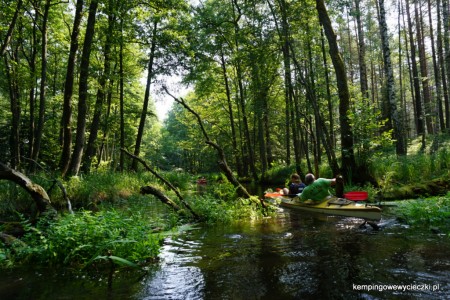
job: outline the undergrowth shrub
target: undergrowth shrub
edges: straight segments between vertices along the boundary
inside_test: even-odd
[[[450,235],[450,192],[446,196],[434,197],[425,199],[421,199],[406,201],[402,201],[398,202],[398,207],[396,210],[397,215],[411,225],[424,226],[433,226],[441,228],[446,231],[446,233]]]
[[[61,216],[56,220],[49,221],[44,219],[39,222],[35,228],[26,221],[21,222],[27,231],[21,243],[13,244],[9,250],[3,249],[4,256],[1,264],[5,265],[12,260],[15,264],[36,263],[50,265],[64,265],[79,268],[88,267],[98,256],[107,255],[112,255],[135,263],[139,263],[156,257],[159,252],[161,237],[158,233],[153,233],[152,224],[138,211],[131,215],[127,215],[114,210],[95,213],[88,211],[83,211],[72,214],[68,214]]]

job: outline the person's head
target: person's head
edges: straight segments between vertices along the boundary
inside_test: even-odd
[[[312,184],[315,180],[315,176],[311,173],[307,173],[309,174],[306,174],[305,179],[305,184],[308,185]]]
[[[301,183],[301,179],[299,175],[296,173],[295,173],[291,175],[291,182],[300,183]]]

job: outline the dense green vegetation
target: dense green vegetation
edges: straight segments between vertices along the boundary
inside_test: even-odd
[[[168,1],[74,0],[60,2],[48,0],[21,1],[0,0],[0,214],[2,225],[0,261],[3,266],[31,263],[87,268],[115,263],[130,266],[142,264],[156,257],[161,237],[178,225],[196,221],[209,224],[261,217],[270,213],[255,196],[247,194],[240,182],[281,186],[293,171],[303,176],[310,171],[319,177],[344,176],[347,190],[368,189],[371,200],[386,199],[394,200],[434,196],[442,197],[404,207],[400,211],[410,223],[424,223],[433,226],[447,225],[448,194],[450,178],[449,134],[450,130],[450,38],[449,1],[365,1],[210,0],[204,1],[172,0]],[[19,180],[15,171],[21,172],[48,192],[30,198],[29,185]],[[165,100],[174,103],[164,119],[157,119],[157,111]],[[209,179],[206,191],[197,191],[196,181],[203,174]],[[160,196],[140,195],[139,189],[150,184]],[[161,203],[163,196],[167,198],[178,213]]]
[[[8,215],[19,221],[20,226],[9,224],[3,225],[2,231],[7,232],[19,228],[24,230],[19,240],[11,238],[1,243],[0,251],[0,265],[4,267],[26,264],[36,264],[62,266],[87,269],[109,267],[109,258],[113,257],[115,263],[129,267],[145,264],[157,257],[161,240],[168,234],[176,234],[176,227],[194,220],[189,216],[177,214],[153,197],[138,194],[139,187],[150,183],[157,184],[154,177],[146,173],[122,173],[98,172],[81,178],[75,177],[65,182],[74,212],[70,213],[67,209],[66,203],[60,190],[52,193],[53,205],[60,207],[62,212],[56,219],[42,218],[35,224],[31,224],[28,217],[30,204],[29,195],[23,193],[19,187],[4,181],[0,183],[0,214],[4,220]],[[209,224],[226,224],[238,220],[246,220],[261,217],[261,213],[251,202],[236,196],[236,191],[232,185],[226,183],[220,175],[209,176],[210,186],[200,194],[196,191],[196,181],[190,174],[177,172],[163,173],[185,195],[186,200],[202,218],[202,222]],[[37,175],[34,181],[41,181],[43,186],[48,186],[53,182]],[[173,192],[166,191],[171,198],[175,196]]]
[[[415,200],[402,201],[397,203],[399,207],[394,210],[396,217],[400,220],[417,228],[424,228],[430,230],[435,233],[443,233],[450,236],[450,192],[444,196],[426,198],[422,198]]]

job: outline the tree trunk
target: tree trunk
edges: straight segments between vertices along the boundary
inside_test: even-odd
[[[321,24],[324,28],[325,34],[328,40],[330,49],[329,52],[335,69],[339,98],[339,107],[341,134],[341,142],[342,148],[341,152],[342,158],[342,173],[347,180],[356,175],[356,165],[354,156],[353,139],[353,132],[348,115],[350,107],[350,97],[346,75],[345,66],[341,57],[337,43],[337,37],[333,30],[331,22],[323,0],[316,0],[316,6]]]
[[[403,125],[397,110],[395,84],[392,67],[390,55],[390,51],[388,35],[388,31],[386,21],[386,15],[384,7],[384,0],[379,0],[380,16],[379,21],[380,27],[380,31],[384,64],[385,73],[386,79],[387,99],[389,108],[390,118],[393,125],[393,135],[396,142],[396,151],[397,155],[406,155],[406,142],[404,136]]]
[[[51,207],[51,202],[47,193],[41,186],[34,183],[26,176],[23,174],[8,167],[0,162],[0,180],[9,180],[14,182],[24,188],[26,192],[30,194],[34,201],[40,214],[52,212],[56,212],[52,206]]]
[[[163,87],[166,93],[173,98],[176,102],[180,104],[192,114],[194,115],[201,129],[203,135],[205,139],[205,143],[209,145],[214,148],[217,152],[219,159],[218,164],[221,169],[229,181],[237,188],[239,193],[245,197],[250,198],[251,196],[245,188],[239,182],[235,177],[232,172],[227,163],[224,151],[220,146],[212,141],[211,140],[203,125],[202,119],[199,114],[192,109],[182,98],[177,98],[168,91],[166,87]]]
[[[144,160],[128,152],[124,149],[121,149],[121,152],[123,152],[131,157],[136,161],[140,162],[145,168],[147,170],[150,172],[158,179],[166,185],[173,191],[174,191],[180,201],[191,213],[196,219],[199,219],[199,217],[193,210],[188,203],[186,203],[184,199],[175,186],[174,186],[168,181],[161,176],[149,166],[148,165]],[[141,193],[143,190],[142,189],[141,187]],[[153,193],[152,191],[152,194],[157,195]],[[162,199],[161,197],[158,198]]]
[[[250,167],[251,175],[256,182],[258,180],[258,176],[256,172],[255,163],[254,152],[250,136],[250,132],[248,122],[248,116],[247,116],[245,99],[243,83],[243,79],[240,61],[238,59],[236,67],[236,71],[238,84],[239,96],[239,102],[242,120],[243,131],[245,140],[245,154],[248,158],[248,166]],[[240,33],[239,23],[238,22],[242,15],[241,14],[240,9],[237,3],[237,0],[232,0],[233,4],[233,12],[234,18],[233,22],[234,26],[234,43],[236,51],[239,49],[239,44],[238,37]],[[238,13],[236,17],[236,9]]]
[[[141,187],[140,192],[142,194],[151,194],[155,196],[164,203],[172,208],[175,212],[180,213],[182,212],[182,209],[173,201],[165,195],[158,189],[152,186],[143,186],[145,187]]]
[[[436,3],[437,11],[437,48],[438,66],[440,66],[439,70],[440,74],[440,78],[442,79],[442,87],[444,106],[445,110],[443,114],[444,115],[443,120],[445,119],[445,123],[443,125],[441,129],[444,132],[449,131],[450,127],[450,113],[449,86],[447,85],[448,79],[445,70],[446,70],[445,65],[443,45],[442,26],[441,1],[437,0],[437,5]]]
[[[42,31],[41,58],[41,71],[40,86],[39,107],[38,122],[36,130],[35,138],[35,142],[33,147],[32,158],[35,162],[38,160],[43,134],[45,122],[46,98],[47,74],[47,59],[48,37],[48,19],[50,7],[50,0],[46,0],[44,10],[41,33]]]
[[[440,126],[440,131],[445,132],[445,124],[443,106],[442,97],[442,93],[441,78],[438,65],[438,60],[436,51],[435,46],[435,41],[433,29],[433,22],[431,0],[427,0],[428,14],[430,30],[431,47],[432,51],[433,68],[435,81],[436,91],[436,107],[438,120],[439,121],[435,123]],[[439,15],[438,18],[439,20]]]
[[[409,1],[411,0],[406,0],[406,9],[408,24],[408,28],[410,44],[411,58],[411,62],[413,81],[414,89],[415,109],[416,113],[415,117],[416,123],[416,130],[418,135],[422,135],[425,134],[423,107],[421,99],[420,86],[419,75],[416,62],[416,50],[414,42],[413,33],[413,27],[410,12]]]
[[[11,165],[14,169],[18,167],[20,163],[20,134],[20,115],[21,115],[19,98],[20,99],[19,89],[17,81],[17,72],[16,67],[18,64],[18,52],[17,48],[11,52],[12,58],[12,65],[10,65],[9,61],[6,56],[4,58],[6,70],[6,76],[8,83],[8,87],[10,99],[10,108],[12,116],[11,120],[10,143],[10,151],[11,155],[10,160]]]
[[[144,98],[143,108],[142,110],[136,141],[134,153],[135,156],[139,156],[140,152],[140,148],[144,132],[146,116],[148,111],[148,106],[150,95],[150,91],[151,83],[153,76],[153,65],[156,47],[157,38],[156,36],[158,24],[157,19],[153,23],[153,28],[151,46],[150,54],[149,58],[146,88]],[[133,160],[132,167],[133,170],[137,171],[138,167],[136,160]]]
[[[242,165],[240,159],[238,148],[236,131],[235,126],[233,109],[232,104],[231,93],[229,85],[229,81],[226,68],[226,64],[223,51],[221,49],[221,64],[226,93],[228,110],[230,126],[231,130],[231,134],[233,153],[233,158],[235,161],[237,172],[237,174],[242,175]]]
[[[365,59],[366,46],[365,46],[363,26],[361,20],[361,15],[362,13],[360,9],[360,4],[361,0],[355,0],[355,10],[357,26],[358,38],[358,60],[359,64],[360,82],[361,93],[365,99],[369,98],[368,88],[367,73],[367,69]]]
[[[447,83],[447,87],[448,95],[450,92],[450,15],[449,17],[450,11],[450,6],[448,0],[443,0],[442,3],[443,10],[442,11],[443,29],[444,27],[443,35],[443,39],[445,52],[444,57],[445,64],[445,68],[441,68],[446,70],[444,78],[446,78]],[[447,131],[450,131],[450,108],[447,112],[446,125]],[[449,99],[446,102],[448,106],[450,106]],[[449,96],[447,97],[450,98],[450,94]]]
[[[89,13],[83,48],[80,67],[79,92],[77,126],[76,140],[70,165],[70,173],[73,175],[77,175],[79,171],[84,148],[87,112],[88,82],[89,72],[90,56],[91,48],[95,31],[95,23],[98,4],[98,0],[92,0],[89,7]]]
[[[32,43],[30,51],[30,56],[28,61],[30,70],[31,82],[30,90],[29,95],[29,114],[28,137],[28,150],[27,157],[31,159],[33,154],[33,149],[35,142],[35,110],[36,100],[35,85],[37,85],[36,65],[37,49],[38,45],[37,38],[37,21],[38,13],[36,13],[36,19],[33,23],[32,36]]]
[[[417,41],[419,52],[419,61],[422,89],[423,99],[425,111],[425,122],[428,134],[433,134],[434,132],[433,124],[431,114],[432,114],[431,93],[430,95],[427,61],[425,50],[423,31],[423,21],[421,9],[420,8],[420,13],[416,0],[415,5],[415,17],[416,29]]]
[[[105,118],[103,124],[103,135],[102,137],[100,149],[98,155],[97,164],[97,168],[98,168],[102,160],[102,156],[104,152],[105,154],[105,160],[108,160],[107,152],[106,151],[107,139],[109,132],[110,115],[111,111],[112,98],[112,94],[113,94],[111,90],[114,85],[114,80],[111,80],[110,85],[112,87],[108,90],[107,99],[107,105]],[[114,161],[111,155],[111,161]]]
[[[124,79],[123,56],[123,48],[124,44],[123,27],[123,17],[121,17],[120,24],[120,38],[119,61],[119,90],[120,96],[119,94],[120,118],[120,148],[125,150],[125,135],[124,112]],[[119,162],[119,169],[122,173],[124,170],[124,154],[121,150]]]
[[[323,59],[324,73],[326,88],[326,93],[327,105],[329,113],[329,119],[328,117],[329,126],[329,130],[328,128],[329,133],[330,143],[332,147],[331,151],[334,151],[335,147],[336,137],[335,139],[334,126],[334,111],[331,99],[330,81],[329,78],[328,70],[328,66],[325,47],[325,42],[323,34],[323,28],[321,28],[321,43],[322,55]]]
[[[77,0],[73,27],[71,36],[69,56],[67,63],[67,69],[64,90],[64,95],[63,112],[61,121],[62,143],[62,151],[60,163],[61,174],[64,178],[67,172],[69,167],[72,142],[72,103],[73,89],[75,74],[75,70],[77,54],[79,44],[78,43],[79,30],[82,17],[83,6],[84,0]]]
[[[114,8],[111,0],[108,2],[108,27],[106,33],[106,39],[104,49],[104,62],[103,73],[98,81],[100,86],[97,92],[97,97],[95,105],[93,119],[91,125],[90,132],[85,154],[83,167],[85,172],[89,172],[91,167],[92,159],[95,155],[96,146],[98,134],[98,129],[99,131],[104,100],[109,91],[110,87],[108,83],[111,74],[111,50],[113,35],[113,29],[116,18],[114,14]]]

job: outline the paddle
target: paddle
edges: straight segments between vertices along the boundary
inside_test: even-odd
[[[344,197],[349,200],[354,201],[364,201],[368,199],[368,192],[364,191],[351,191],[353,192],[348,192],[344,194]]]

